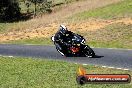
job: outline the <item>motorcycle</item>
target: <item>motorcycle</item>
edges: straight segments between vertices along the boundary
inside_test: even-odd
[[[94,51],[87,45],[85,45],[85,40],[81,35],[75,34],[74,35],[72,38],[72,39],[68,37],[67,36],[66,42],[68,43],[63,45],[63,42],[61,46],[56,43],[55,40],[54,36],[51,37],[51,39],[54,43],[58,52],[63,56],[70,57],[94,57],[95,55]]]

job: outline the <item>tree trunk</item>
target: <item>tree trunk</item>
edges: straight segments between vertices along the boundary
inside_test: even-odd
[[[34,4],[35,5],[34,10],[34,18],[36,15],[36,11],[37,5],[36,7],[37,3],[36,1]]]

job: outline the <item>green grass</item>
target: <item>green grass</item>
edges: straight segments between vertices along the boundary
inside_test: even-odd
[[[3,42],[6,44],[34,44],[45,45],[49,45],[53,44],[50,38],[35,38],[31,39],[24,39],[13,41]]]
[[[9,31],[16,30],[16,31],[21,29],[20,24],[16,22],[12,23],[0,23],[0,33],[7,33]]]
[[[130,0],[124,0],[124,1],[117,3],[113,3],[115,4],[108,5],[104,7],[99,8],[88,11],[86,11],[79,13],[76,14],[71,17],[69,17],[70,20],[74,20],[72,19],[77,20],[84,20],[92,17],[93,18],[97,18],[110,19],[122,17],[132,17],[132,1]]]
[[[21,9],[21,13],[27,13],[27,7],[24,2],[19,2],[19,5]],[[33,12],[34,10],[34,4],[32,3],[30,3],[29,10],[29,12]]]
[[[86,36],[88,40],[90,45],[96,47],[104,47],[109,48],[107,47],[112,48],[125,48],[132,49],[132,34],[131,36],[132,32],[132,25],[127,25],[120,23],[116,23],[118,24],[112,24],[101,30],[91,32],[83,34],[85,35],[83,36],[88,35]]]
[[[132,87],[132,83],[128,84],[88,84],[81,86],[76,83],[76,75],[78,68],[81,65],[60,61],[41,59],[37,59],[17,57],[11,58],[4,57],[0,57],[0,88],[81,88],[79,87],[84,88],[130,88]],[[132,75],[132,71],[126,71],[113,69],[103,68],[92,65],[88,65],[83,67],[86,68],[87,73],[92,74],[90,73],[103,74],[128,74]]]
[[[5,23],[0,23],[0,32],[6,31],[5,30],[9,27],[7,26],[10,26]]]

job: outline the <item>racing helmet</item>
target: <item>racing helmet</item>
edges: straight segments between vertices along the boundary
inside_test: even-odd
[[[68,31],[66,26],[62,25],[60,25],[60,34],[61,32],[64,36],[67,31]]]

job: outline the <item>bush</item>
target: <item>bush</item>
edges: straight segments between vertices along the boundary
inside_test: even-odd
[[[18,19],[20,16],[20,10],[18,2],[15,0],[0,0],[0,21],[9,21]]]

